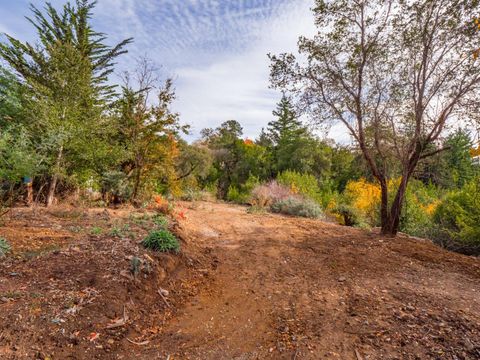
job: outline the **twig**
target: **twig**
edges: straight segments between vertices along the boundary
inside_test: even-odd
[[[293,360],[296,360],[297,359],[298,351],[299,350],[298,347],[297,347],[293,357]]]
[[[353,350],[355,351],[355,353],[357,360],[363,360],[362,356],[360,354],[357,349]]]
[[[150,341],[137,342],[131,340],[127,338],[126,339],[127,341],[135,345],[142,346],[149,344]]]
[[[168,307],[170,308],[171,307],[169,303],[165,297],[162,293],[160,289],[157,291],[160,296],[167,306]]]

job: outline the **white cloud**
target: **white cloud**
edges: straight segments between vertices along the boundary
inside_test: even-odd
[[[215,61],[208,66],[202,67],[188,66],[175,70],[178,76],[177,87],[178,100],[175,106],[181,113],[183,120],[193,125],[193,137],[203,128],[217,126],[222,122],[229,119],[236,119],[243,125],[245,135],[252,138],[257,136],[260,131],[272,118],[272,111],[280,96],[277,92],[269,89],[269,61],[266,53],[275,53],[295,51],[299,35],[311,35],[314,31],[313,18],[310,12],[311,1],[302,1],[283,6],[280,17],[267,18],[258,31],[259,37],[241,52],[228,55]]]

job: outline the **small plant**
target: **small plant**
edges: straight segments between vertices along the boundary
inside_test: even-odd
[[[275,202],[271,207],[272,212],[279,213],[296,216],[310,218],[318,218],[323,217],[323,212],[319,205],[313,201],[305,199],[298,197],[291,196],[289,198]]]
[[[6,256],[6,254],[10,252],[11,251],[11,247],[9,243],[8,243],[6,239],[0,237],[0,258]]]
[[[147,237],[143,241],[142,243],[145,248],[155,251],[164,252],[168,252],[172,251],[178,253],[180,249],[180,245],[176,237],[169,231],[165,229],[161,229],[159,230],[155,230],[149,233]]]
[[[160,229],[167,229],[169,225],[169,219],[164,216],[160,214],[155,214],[152,218],[152,220],[156,227]]]
[[[91,234],[97,236],[101,235],[103,231],[102,228],[96,226],[91,228]]]
[[[120,238],[127,237],[125,236],[130,237],[131,233],[129,224],[125,224],[122,226],[114,226],[111,230],[109,234],[110,236]]]

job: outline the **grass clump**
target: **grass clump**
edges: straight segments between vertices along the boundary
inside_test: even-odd
[[[150,232],[146,238],[142,241],[142,245],[146,248],[154,251],[165,252],[174,252],[178,253],[180,249],[180,245],[177,239],[169,230],[163,229],[159,229]]]
[[[271,205],[271,211],[275,213],[279,213],[296,216],[310,218],[319,218],[323,217],[323,212],[321,208],[318,204],[311,200],[292,196],[285,199],[280,200],[276,202]]]
[[[169,221],[167,217],[166,217],[161,214],[156,214],[152,217],[152,221],[157,228],[162,229],[167,229],[169,225]]]
[[[11,247],[9,243],[8,243],[6,239],[0,237],[0,258],[6,256],[6,254],[10,252],[11,251]]]

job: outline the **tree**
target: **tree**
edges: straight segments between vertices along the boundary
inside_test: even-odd
[[[448,135],[442,143],[438,144],[432,144],[430,151],[437,151],[440,149],[445,149],[420,164],[415,172],[414,177],[421,180],[428,185],[429,182],[447,189],[458,189],[462,187],[473,179],[476,173],[475,166],[472,161],[471,153],[471,149],[473,145],[469,131],[461,128]]]
[[[59,177],[66,174],[66,165],[74,159],[84,158],[83,154],[92,154],[92,140],[102,139],[99,135],[104,127],[101,117],[102,113],[113,94],[114,87],[106,83],[109,75],[113,71],[114,59],[125,52],[124,48],[132,39],[126,39],[112,48],[104,44],[105,36],[94,31],[90,25],[91,13],[95,3],[85,0],[77,0],[75,4],[67,3],[60,14],[52,5],[47,3],[44,13],[31,4],[33,18],[27,18],[37,31],[39,44],[35,46],[20,41],[6,34],[8,42],[0,44],[0,55],[16,72],[21,78],[27,89],[27,106],[30,110],[28,127],[38,140],[37,147],[46,152],[50,161],[50,183],[46,202],[47,206],[52,204]]]
[[[175,97],[172,80],[167,78],[163,86],[157,87],[156,67],[147,59],[140,59],[133,81],[139,89],[134,89],[129,75],[127,74],[122,96],[118,104],[120,113],[116,141],[126,149],[126,154],[122,166],[132,183],[131,202],[137,202],[141,193],[150,190],[157,185],[160,179],[172,186],[177,178],[175,171],[176,158],[178,154],[177,141],[176,137],[181,132],[186,132],[187,127],[180,125],[178,114],[171,111],[170,106]],[[152,103],[151,97],[156,96],[156,103]]]
[[[319,123],[341,121],[358,146],[371,172],[381,187],[381,220],[382,234],[394,235],[398,232],[401,212],[408,182],[417,166],[422,160],[442,150],[429,151],[429,145],[437,142],[449,124],[458,120],[461,115],[471,116],[479,105],[477,93],[480,83],[480,75],[477,58],[473,55],[478,43],[472,16],[475,9],[475,1],[429,0],[411,2],[389,0],[339,1],[327,1],[317,0],[314,12],[318,33],[312,40],[302,37],[299,41],[299,52],[306,61],[298,60],[291,54],[272,56],[271,77],[273,86],[289,89]],[[398,166],[401,180],[392,197],[389,193],[388,181],[392,166]]]
[[[330,165],[329,153],[331,149],[328,145],[320,141],[312,135],[307,127],[303,124],[294,108],[291,100],[285,95],[283,95],[272,115],[276,116],[276,120],[269,122],[267,130],[262,136],[268,139],[267,146],[271,154],[272,170],[273,177],[286,170],[290,170],[297,171],[301,173],[310,173],[315,175],[319,179],[327,177]]]

